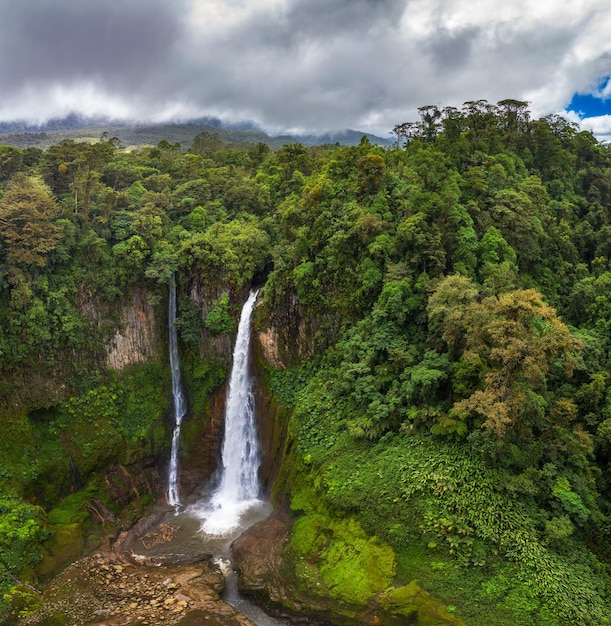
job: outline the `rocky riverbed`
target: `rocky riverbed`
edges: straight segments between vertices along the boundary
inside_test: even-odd
[[[199,626],[254,626],[252,621],[240,614],[219,597],[224,588],[224,579],[220,569],[208,559],[186,564],[160,565],[131,563],[126,556],[110,553],[97,553],[74,563],[52,581],[44,592],[42,608],[35,614],[21,621],[19,626]]]

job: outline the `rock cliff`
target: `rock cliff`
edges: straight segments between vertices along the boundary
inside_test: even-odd
[[[120,371],[129,364],[146,362],[156,355],[162,343],[153,307],[148,303],[146,290],[139,288],[135,288],[123,304],[120,311],[120,323],[110,342],[107,360],[107,366]]]

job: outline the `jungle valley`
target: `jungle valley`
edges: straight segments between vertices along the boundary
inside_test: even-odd
[[[69,564],[115,541],[164,498],[172,432],[167,314],[169,282],[176,280],[178,347],[188,406],[180,441],[181,484],[185,492],[210,477],[217,461],[225,388],[240,311],[252,285],[261,289],[253,317],[253,365],[263,460],[259,476],[275,508],[275,524],[286,531],[273,564],[245,589],[285,610],[339,624],[465,624],[469,626],[598,626],[611,623],[611,148],[557,115],[533,121],[524,102],[505,100],[494,106],[484,101],[467,102],[462,109],[421,107],[419,120],[396,125],[394,146],[381,148],[364,137],[358,146],[288,144],[273,150],[263,143],[231,145],[206,130],[188,148],[165,141],[128,151],[106,133],[94,144],[67,140],[47,148],[0,146],[0,620],[7,624],[70,625],[62,613],[39,618],[46,586]],[[241,544],[244,573],[250,557]]]

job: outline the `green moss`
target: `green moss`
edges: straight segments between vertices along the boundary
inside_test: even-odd
[[[393,582],[396,566],[393,551],[388,545],[366,535],[358,523],[353,520],[332,520],[316,513],[302,517],[295,522],[291,539],[287,548],[287,553],[294,566],[296,576],[302,585],[321,591],[330,597],[352,604],[366,606],[369,599],[374,595],[386,589]]]
[[[313,505],[311,496],[306,489],[302,487],[301,489],[295,489],[292,496],[290,507],[292,511],[305,513],[307,514],[314,513],[316,509]]]
[[[13,616],[24,617],[40,608],[42,604],[42,597],[32,589],[24,585],[16,585],[3,597],[3,601],[8,607],[9,614]]]
[[[72,524],[83,524],[89,517],[87,506],[91,498],[91,490],[87,488],[69,496],[63,500],[53,509],[48,514],[49,523],[56,526]]]
[[[41,562],[37,567],[37,571],[41,579],[47,579],[59,572],[65,566],[79,558],[82,552],[84,545],[84,541],[80,524],[75,523],[58,526],[52,526],[53,536],[43,544],[43,557]]]
[[[454,614],[455,608],[446,605],[426,591],[415,580],[406,585],[392,590],[380,597],[379,606],[381,613],[393,617],[400,617],[409,618],[412,622],[426,626],[437,626],[464,625],[463,621]]]

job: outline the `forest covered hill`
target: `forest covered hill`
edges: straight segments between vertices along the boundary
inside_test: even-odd
[[[93,144],[65,140],[46,149],[0,146],[0,421],[0,584],[6,593],[0,611],[22,610],[37,599],[19,581],[40,585],[53,533],[83,538],[82,527],[92,524],[91,506],[113,508],[107,484],[97,479],[111,464],[145,464],[167,453],[167,367],[155,357],[121,370],[108,368],[109,341],[118,326],[119,306],[128,293],[145,289],[150,307],[162,316],[166,287],[173,273],[179,281],[179,327],[192,415],[198,414],[226,373],[225,365],[201,349],[202,332],[218,340],[232,335],[244,291],[253,281],[264,282],[262,312],[271,320],[300,320],[294,347],[266,369],[271,394],[290,418],[283,462],[273,493],[277,503],[288,502],[296,521],[284,560],[304,587],[317,585],[340,604],[362,602],[389,582],[417,581],[469,625],[608,625],[611,605],[611,149],[557,115],[532,121],[525,103],[508,100],[499,103],[467,102],[462,109],[422,107],[419,120],[395,126],[396,145],[381,148],[364,137],[357,146],[287,144],[274,151],[263,143],[226,146],[209,132],[198,135],[187,152],[168,140],[127,153],[108,134]],[[350,527],[388,547],[390,555],[377,575],[363,570],[354,584],[355,561],[333,561]],[[318,580],[299,568],[300,559],[327,559]],[[217,295],[204,311],[193,286],[194,277]]]
[[[165,141],[173,145],[178,143],[187,149],[199,133],[208,133],[222,144],[237,145],[263,143],[276,150],[286,144],[301,143],[308,146],[326,144],[357,145],[363,136],[367,136],[372,143],[389,146],[393,141],[392,137],[384,138],[348,129],[343,131],[320,134],[270,136],[255,125],[247,122],[241,124],[227,125],[215,118],[204,118],[185,122],[140,124],[74,116],[68,117],[33,126],[22,123],[0,123],[0,145],[7,145],[23,149],[30,147],[46,149],[65,140],[94,143],[104,134],[113,137],[117,137],[124,148],[132,149],[147,146],[154,146],[161,141]]]

